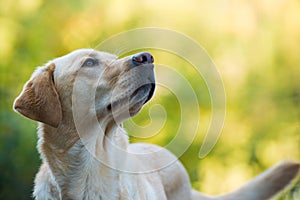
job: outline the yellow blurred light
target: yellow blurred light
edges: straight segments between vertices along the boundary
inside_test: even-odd
[[[248,180],[252,178],[252,174],[250,168],[249,170],[249,166],[245,164],[241,164],[237,163],[238,164],[233,164],[233,166],[229,167],[226,172],[226,176],[221,186],[223,190],[223,191],[220,192],[228,192],[238,188],[242,185],[246,183]]]
[[[42,3],[42,0],[17,0],[17,4],[19,7],[20,11],[24,13],[24,14],[28,14],[34,11],[39,8]]]
[[[282,160],[292,158],[299,158],[300,154],[299,145],[297,140],[291,140],[288,138],[281,138],[280,140],[276,140],[270,141],[261,142],[258,147],[257,156],[262,163],[266,166],[270,166]]]
[[[123,2],[125,1],[119,0],[112,0],[105,11],[107,21],[112,24],[120,24],[124,23],[129,19],[131,15],[130,14],[132,10],[132,9],[136,7],[133,1],[126,1],[126,3]],[[135,3],[137,4],[141,3],[139,2]]]
[[[201,181],[200,185],[202,186],[201,189],[204,192],[210,194],[219,194],[231,191],[239,187],[249,180],[252,176],[252,172],[249,167],[245,164],[241,164],[233,159],[231,161],[236,162],[231,165],[226,166],[223,162],[217,159],[210,157],[212,158],[206,158],[206,160],[201,163],[199,170],[200,177],[199,178]]]
[[[16,40],[17,28],[16,24],[12,21],[8,19],[2,18],[0,18],[0,59],[2,59],[6,60],[11,54],[13,50],[14,44]]]
[[[286,3],[290,2],[289,1],[283,0],[257,0],[258,5],[261,10],[262,8],[263,13],[273,17],[280,12]]]

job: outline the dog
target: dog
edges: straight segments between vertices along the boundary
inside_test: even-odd
[[[43,162],[36,176],[33,195],[35,199],[42,200],[56,199],[125,200],[260,200],[269,199],[285,188],[296,177],[300,167],[299,163],[285,161],[271,168],[235,191],[224,195],[214,196],[206,195],[191,189],[189,178],[183,166],[172,153],[161,147],[151,144],[135,143],[129,145],[127,133],[122,129],[122,122],[138,113],[146,102],[150,100],[155,90],[154,61],[153,57],[150,53],[144,52],[119,59],[115,55],[90,49],[79,49],[49,62],[42,67],[38,67],[24,87],[21,93],[14,102],[14,110],[31,119],[39,122],[38,129],[38,149]]]

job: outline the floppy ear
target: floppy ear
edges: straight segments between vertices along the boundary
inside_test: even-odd
[[[25,85],[22,92],[16,99],[14,103],[14,110],[27,117],[33,120],[39,121],[57,128],[61,121],[62,117],[61,103],[60,103],[58,94],[55,88],[53,78],[53,73],[55,68],[55,64],[53,63],[48,66],[40,68],[34,73],[29,81]]]

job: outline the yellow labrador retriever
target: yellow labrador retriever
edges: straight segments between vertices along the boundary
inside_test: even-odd
[[[297,174],[299,170],[299,163],[284,162],[270,169],[252,180],[247,184],[234,192],[219,196],[208,196],[192,190],[187,173],[176,157],[166,150],[158,146],[147,144],[129,144],[126,132],[121,127],[122,121],[138,113],[141,108],[153,95],[155,84],[153,58],[150,53],[141,53],[120,59],[114,55],[89,49],[80,49],[62,57],[54,59],[44,66],[37,69],[24,87],[22,92],[14,103],[14,109],[21,114],[31,119],[39,121],[38,136],[39,136],[38,147],[43,163],[35,179],[34,198],[41,200],[57,199],[124,200],[189,200],[193,199],[204,200],[214,199],[223,200],[264,200],[270,198],[286,187]]]

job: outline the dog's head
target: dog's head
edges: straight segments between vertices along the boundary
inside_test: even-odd
[[[118,121],[123,120],[138,113],[141,108],[153,95],[155,86],[155,81],[153,69],[153,58],[151,54],[147,53],[141,53],[119,59],[114,55],[89,49],[81,49],[72,52],[62,57],[55,59],[44,66],[37,69],[33,74],[31,78],[25,85],[21,94],[17,98],[14,103],[14,109],[23,115],[31,119],[56,127],[66,118],[70,118],[73,114],[72,110],[75,108],[80,110],[77,105],[84,106],[83,112],[87,112],[92,111],[96,113],[98,120],[105,117],[113,118],[117,117]]]

